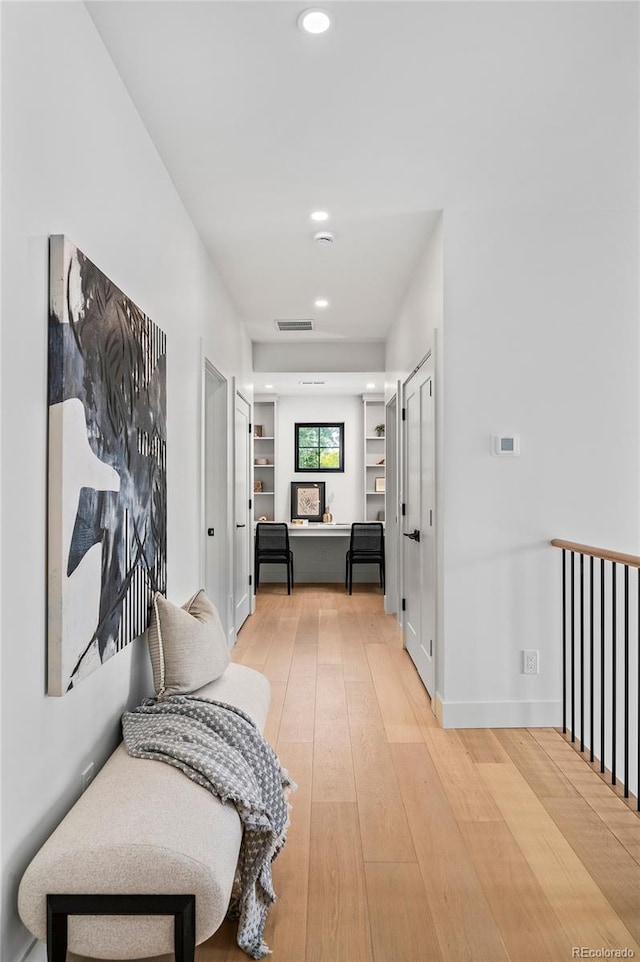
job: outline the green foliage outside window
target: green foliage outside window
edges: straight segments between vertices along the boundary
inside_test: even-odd
[[[344,461],[343,457],[344,443],[344,423],[295,423],[295,471],[339,472],[344,471]]]

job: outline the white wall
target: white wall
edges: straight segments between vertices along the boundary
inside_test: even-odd
[[[636,4],[497,4],[443,5],[443,15],[470,43],[463,56],[477,56],[478,98],[464,97],[469,113],[462,118],[453,109],[440,127],[426,107],[414,120],[430,129],[435,157],[448,153],[458,134],[467,145],[439,183],[425,175],[425,206],[444,210],[441,233],[432,237],[390,334],[386,352],[388,386],[407,373],[436,341],[436,412],[438,432],[437,519],[439,548],[438,667],[436,686],[446,725],[556,724],[560,694],[560,559],[547,542],[556,535],[633,552],[638,551],[638,309],[637,286],[638,105],[638,9]],[[490,434],[511,431],[522,434],[522,456],[512,460],[489,456]],[[520,650],[540,649],[540,675],[520,674]],[[497,80],[516,57],[523,82],[510,90]],[[439,65],[444,76],[465,91],[457,61]],[[491,104],[492,120],[478,116],[478,103]],[[563,52],[575,54],[570,71]]]
[[[444,231],[430,242],[389,340],[387,362],[396,370],[411,367],[430,346],[437,330],[438,524],[439,566],[436,688],[445,724],[456,726],[558,724],[560,697],[560,556],[547,543],[556,536],[635,553],[639,548],[638,464],[639,458],[638,379],[637,226],[634,211],[485,211],[444,211]],[[501,459],[490,456],[490,435],[510,432],[521,435],[521,458]],[[540,675],[522,676],[519,654],[524,647],[540,650]],[[443,243],[444,275],[438,273],[437,245]]]
[[[253,367],[256,372],[352,372],[361,371],[365,372],[382,370],[384,365],[385,345],[383,341],[364,341],[348,343],[323,342],[314,339],[313,335],[309,335],[307,340],[299,340],[302,335],[290,335],[282,334],[282,341],[255,343],[253,347]],[[288,339],[294,336],[298,339],[292,342]]]
[[[434,346],[434,331],[443,329],[443,236],[442,217],[440,217],[426,243],[424,252],[417,265],[398,314],[390,330],[386,344],[385,359],[385,369],[387,376],[388,390],[391,383],[391,394],[395,389],[395,379],[404,380]]]
[[[443,516],[444,414],[443,379],[442,375],[445,344],[444,331],[444,279],[443,222],[441,216],[425,244],[424,252],[418,262],[397,317],[390,330],[386,348],[385,392],[388,401],[396,392],[398,383],[402,384],[430,351],[435,351],[436,481],[436,547],[439,570],[442,570],[444,527],[438,520]],[[444,624],[443,590],[441,580],[436,589],[436,644],[438,647]],[[401,423],[398,431],[396,453],[399,502],[402,502],[402,475],[403,467]],[[395,562],[402,578],[402,558],[398,557]],[[403,406],[402,388],[398,397],[398,407]],[[394,563],[391,555],[387,565]],[[392,551],[394,542],[392,537],[390,547]],[[401,553],[401,547],[399,543],[396,550]],[[403,613],[397,612],[401,622]]]
[[[290,481],[325,481],[327,500],[333,493],[334,499],[330,506],[335,523],[349,524],[353,521],[364,520],[364,422],[362,397],[353,395],[315,396],[308,397],[286,395],[279,398],[277,406],[275,461],[276,471],[275,521],[284,521],[290,518]],[[294,471],[295,450],[294,426],[297,421],[316,421],[345,422],[345,471],[337,474],[307,473],[300,474]],[[296,583],[342,583],[345,575],[345,556],[349,535],[348,531],[342,536],[292,536],[290,542],[294,555],[294,576]],[[286,569],[280,565],[260,565],[260,582],[286,582]],[[379,578],[375,566],[361,565],[354,568],[354,582],[374,582]]]
[[[327,500],[333,493],[334,499],[330,507],[335,523],[350,523],[355,520],[364,520],[364,479],[363,402],[360,396],[303,397],[286,395],[279,398],[277,409],[275,461],[276,473],[275,521],[285,521],[290,519],[290,482],[295,481],[324,481]],[[294,426],[297,421],[345,421],[345,472],[333,474],[295,473],[294,468],[295,453]],[[320,540],[314,537],[291,538],[291,545],[294,552],[294,575],[297,582],[341,582],[344,578],[345,553],[349,541],[344,538],[327,537]],[[261,582],[286,581],[285,567],[262,565],[260,572]],[[354,570],[354,581],[374,580],[373,566],[360,566]]]
[[[444,494],[444,630],[438,682],[448,724],[558,724],[560,696],[560,555],[547,544],[555,536],[637,554],[639,546],[638,463],[639,456],[638,379],[637,221],[635,211],[483,211],[445,211]],[[490,434],[516,432],[521,436],[521,456],[512,460],[489,455]],[[519,667],[522,648],[540,649],[540,675],[523,676]]]
[[[47,397],[47,238],[50,233],[65,233],[166,332],[168,343],[168,588],[171,599],[182,602],[197,586],[199,576],[200,340],[204,338],[206,352],[223,372],[247,377],[251,353],[216,273],[82,3],[2,4],[2,390],[2,621],[2,859],[4,920],[0,956],[4,962],[18,962],[30,941],[15,912],[16,887],[26,863],[78,795],[81,771],[90,759],[101,765],[119,737],[120,712],[150,689],[145,644],[136,641],[61,699],[45,696],[45,574]]]
[[[356,396],[306,397],[296,396],[282,396],[278,402],[276,446],[277,484],[275,511],[275,520],[288,520],[290,516],[290,481],[324,481],[327,500],[332,492],[335,496],[330,508],[336,523],[350,523],[355,520],[363,520],[364,505],[363,480],[363,403],[361,398]],[[295,455],[294,428],[295,422],[310,422],[315,421],[344,422],[344,448],[345,470],[339,473],[296,473],[294,469]]]

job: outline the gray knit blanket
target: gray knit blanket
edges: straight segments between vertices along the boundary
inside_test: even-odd
[[[124,743],[131,756],[163,761],[183,771],[188,777],[214,794],[225,804],[231,803],[236,807],[243,826],[243,835],[228,915],[238,919],[237,943],[246,954],[259,960],[270,952],[262,938],[268,910],[276,898],[273,890],[271,864],[285,842],[289,808],[284,789],[295,787],[281,766],[275,752],[262,736],[250,717],[234,706],[191,696],[174,695],[160,702],[150,699],[122,716]]]

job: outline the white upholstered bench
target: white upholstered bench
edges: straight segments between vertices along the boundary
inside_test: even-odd
[[[101,895],[195,895],[195,937],[184,959],[193,954],[193,945],[207,940],[217,929],[227,913],[243,830],[234,806],[221,804],[220,800],[177,769],[158,761],[130,757],[122,743],[27,867],[19,889],[19,913],[25,925],[41,941],[47,940],[47,896],[56,894]],[[152,959],[156,962],[173,962],[175,949],[173,908],[168,908],[169,915],[75,915],[71,911],[68,923],[69,962],[99,959],[126,960]],[[197,696],[225,702],[244,710],[263,731],[270,700],[270,685],[264,675],[243,665],[229,664],[219,678],[192,692]]]

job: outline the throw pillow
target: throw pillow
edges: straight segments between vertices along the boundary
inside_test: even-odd
[[[155,688],[159,699],[175,694],[191,692],[216,679],[224,673],[230,661],[226,636],[217,610],[202,588],[181,607],[173,604],[158,592],[154,595],[148,634],[148,641]]]

